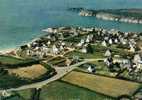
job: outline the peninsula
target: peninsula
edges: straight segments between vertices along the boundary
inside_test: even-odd
[[[112,21],[116,21],[128,23],[142,24],[142,9],[112,9],[98,10],[94,10],[82,8],[71,8],[68,10],[78,12],[80,16],[94,16],[99,19]]]

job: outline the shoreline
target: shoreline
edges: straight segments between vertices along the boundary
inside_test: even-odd
[[[0,54],[7,54],[11,52],[15,52],[16,48],[9,48],[7,49],[0,49]]]

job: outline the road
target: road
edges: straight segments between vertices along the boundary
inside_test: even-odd
[[[55,67],[55,69],[57,73],[57,74],[50,78],[41,82],[38,82],[26,85],[20,86],[22,87],[14,88],[6,89],[7,92],[16,91],[18,91],[27,89],[38,88],[36,89],[41,88],[49,83],[50,83],[57,80],[61,78],[65,75],[70,72],[76,68],[78,67],[76,66],[79,66],[85,63],[97,60],[99,59],[87,59],[83,61],[76,64],[72,65],[68,67]],[[0,93],[4,91],[5,90],[0,90]]]
[[[57,73],[57,74],[50,78],[46,80],[39,82],[34,83],[21,86],[22,87],[14,88],[6,89],[7,92],[16,91],[18,91],[27,89],[38,88],[36,89],[41,88],[49,83],[50,83],[57,80],[61,78],[65,75],[67,74],[78,67],[79,66],[88,62],[96,61],[100,60],[104,60],[104,58],[99,58],[101,59],[86,59],[83,61],[76,64],[72,65],[68,67],[54,67]],[[0,90],[0,93],[4,91],[5,90]]]

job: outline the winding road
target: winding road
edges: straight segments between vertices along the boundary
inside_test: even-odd
[[[2,90],[0,90],[0,94],[1,93],[4,91],[10,92],[14,91],[18,91],[28,89],[37,88],[37,89],[41,88],[46,85],[61,78],[65,75],[67,74],[78,67],[79,66],[86,63],[94,61],[103,60],[105,59],[103,58],[99,58],[101,59],[86,59],[83,61],[76,64],[72,65],[68,67],[54,67],[57,73],[57,74],[50,78],[46,80],[39,82],[34,83],[21,86],[17,88],[13,88]],[[118,59],[115,60],[118,61]]]
[[[47,85],[47,84],[57,80],[61,78],[65,75],[67,74],[79,66],[88,62],[99,60],[102,60],[100,59],[87,59],[83,61],[76,64],[72,65],[68,67],[54,67],[57,73],[57,74],[52,77],[48,79],[43,81],[30,84],[24,85],[20,87],[16,88],[12,88],[3,90],[0,90],[0,94],[1,93],[4,91],[10,92],[14,91],[18,91],[27,89],[38,88],[36,89],[41,88],[45,85]]]

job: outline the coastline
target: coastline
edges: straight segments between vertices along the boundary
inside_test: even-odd
[[[13,52],[15,52],[16,48],[8,48],[6,49],[0,49],[0,54],[7,54]]]
[[[69,10],[71,11],[78,12],[80,16],[86,16],[91,17],[93,16],[97,18],[98,19],[106,20],[110,21],[114,21],[127,23],[136,24],[142,24],[142,17],[141,19],[142,15],[142,9],[120,9],[112,10],[114,9],[100,10],[96,10],[81,8],[70,8]],[[137,12],[135,12],[135,10],[140,10]],[[137,13],[137,17],[136,15]]]

